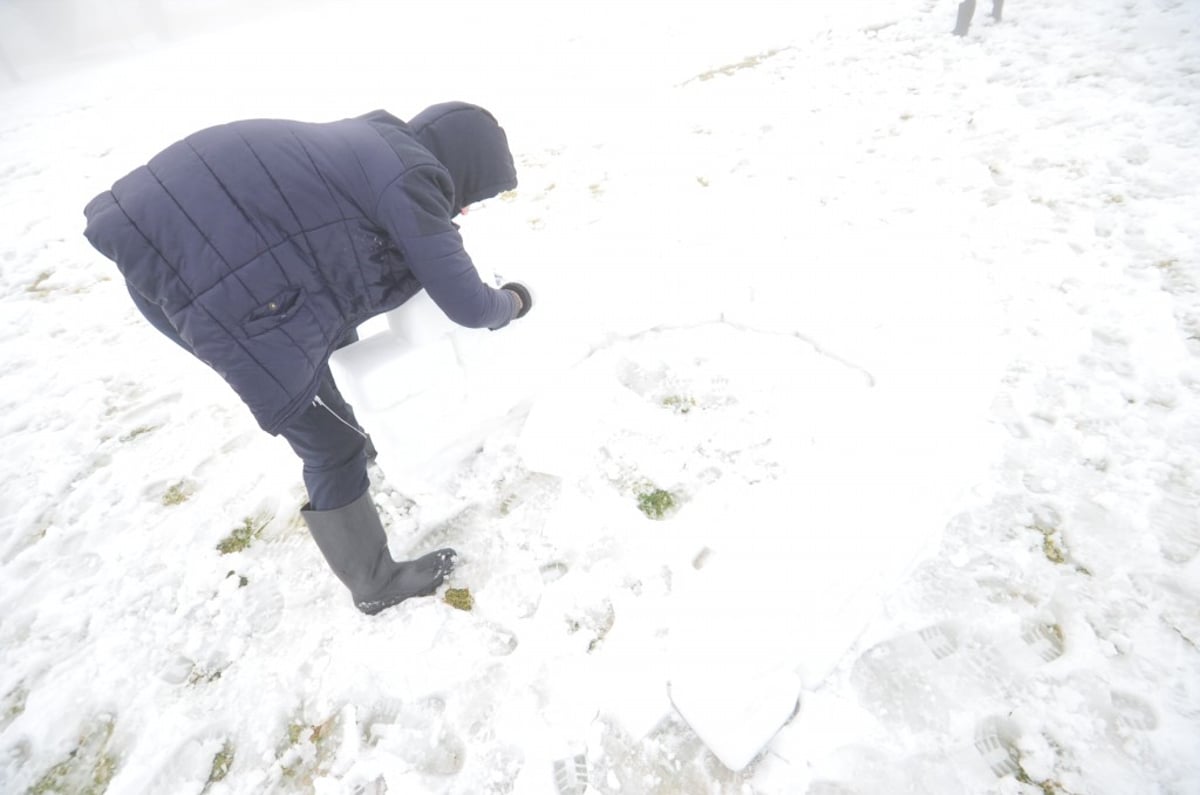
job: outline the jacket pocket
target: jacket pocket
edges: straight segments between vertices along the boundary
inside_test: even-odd
[[[251,337],[259,335],[275,328],[292,318],[304,304],[306,297],[305,291],[301,288],[292,288],[282,292],[252,311],[243,321],[243,328],[247,335]]]

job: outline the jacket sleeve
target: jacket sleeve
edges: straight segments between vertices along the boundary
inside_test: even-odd
[[[496,329],[507,325],[517,313],[517,300],[507,291],[495,289],[483,283],[463,245],[459,232],[451,221],[451,203],[448,195],[453,193],[449,175],[434,166],[420,166],[407,171],[385,189],[380,199],[377,212],[379,222],[402,253],[409,268],[435,303],[453,322],[466,327]]]

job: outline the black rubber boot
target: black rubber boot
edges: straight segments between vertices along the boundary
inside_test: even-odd
[[[310,532],[334,573],[349,589],[356,607],[366,614],[373,615],[408,598],[433,594],[453,568],[456,555],[453,549],[442,549],[412,561],[397,562],[393,560],[388,549],[384,528],[369,493],[365,493],[349,505],[331,511],[312,511],[307,505],[300,511]]]

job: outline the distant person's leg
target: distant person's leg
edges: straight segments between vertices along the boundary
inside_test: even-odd
[[[956,26],[953,32],[954,35],[965,36],[968,32],[975,10],[975,0],[963,0],[958,7]]]

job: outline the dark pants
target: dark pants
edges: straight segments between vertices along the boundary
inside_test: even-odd
[[[312,405],[280,432],[304,463],[303,474],[309,497],[309,510],[326,511],[341,508],[353,502],[367,491],[369,483],[367,472],[367,446],[365,436],[359,427],[351,409],[338,390],[327,365],[323,370],[318,395],[322,405]]]
[[[360,429],[351,409],[338,390],[329,368],[324,366],[317,396],[323,405],[313,404],[280,432],[303,462],[303,476],[309,497],[309,509],[315,511],[335,510],[352,503],[367,491],[369,483],[367,472],[368,455],[366,435]],[[130,288],[134,303],[150,324],[181,347],[190,351],[159,307]]]

